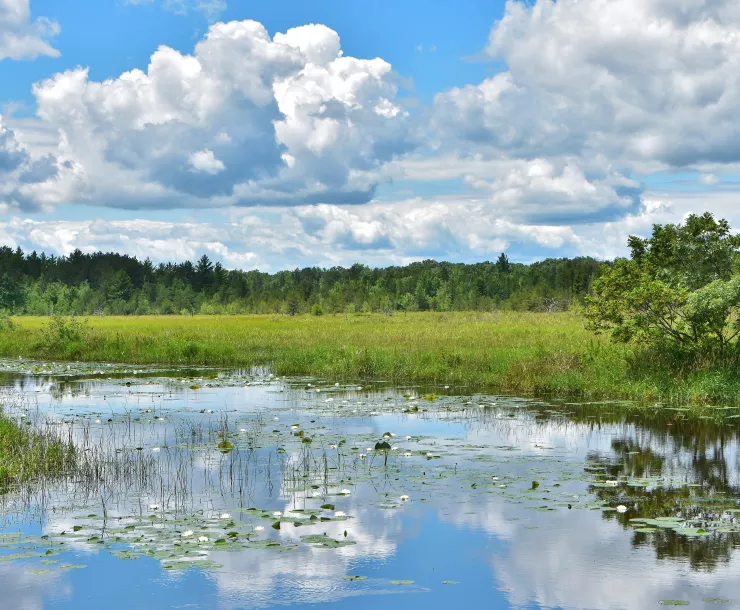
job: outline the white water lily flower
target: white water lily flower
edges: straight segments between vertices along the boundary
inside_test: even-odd
[[[101,423],[101,420],[97,419],[96,421],[95,419],[95,423]]]
[[[339,382],[335,383],[335,387],[339,387],[341,385],[338,383]]]
[[[366,447],[366,452],[368,453],[373,451],[373,448],[372,447],[368,447],[367,449]]]
[[[299,426],[297,425],[293,425],[292,424],[291,429],[294,430],[298,429]]]
[[[220,515],[220,518],[225,520],[231,518],[231,515],[228,513],[224,513]]]
[[[199,542],[204,543],[209,541],[209,538],[206,536],[200,536],[198,539]]]
[[[186,530],[188,531],[183,532],[180,534],[182,538],[186,538],[190,537],[195,533],[191,530]]]
[[[207,413],[211,414],[212,412],[213,414],[213,410],[209,409],[207,409],[206,412]]]
[[[262,526],[256,526],[254,529],[255,532],[259,532],[264,531],[264,527]]]
[[[280,511],[275,511],[271,514],[276,517],[280,517],[282,516],[282,512]]]
[[[398,450],[398,447],[397,446],[393,446],[392,445],[391,450],[394,451]]]
[[[319,389],[318,387],[315,391],[318,393],[322,392],[321,391],[320,387]]]
[[[275,416],[274,418],[273,416],[273,421],[279,421],[279,417]]]
[[[312,497],[320,497],[320,492],[315,490],[315,491],[312,492]]]
[[[614,480],[607,480],[603,483],[605,483],[605,485],[616,487],[618,485],[618,481]]]
[[[498,481],[499,479],[500,478],[496,476],[492,476],[492,480],[494,481]]]
[[[312,387],[312,384],[310,383],[307,384],[308,387]]]
[[[240,428],[240,433],[246,433],[247,431],[246,429],[242,428],[241,430]]]
[[[333,449],[337,449],[338,447],[339,446],[335,444],[332,444],[328,446]]]
[[[445,389],[449,389],[450,387],[449,385],[445,385],[444,388]]]
[[[506,485],[505,484],[501,484],[497,487],[502,488],[506,488]]]
[[[154,452],[158,452],[160,451],[160,447],[153,447],[152,450]]]
[[[342,511],[336,511],[335,513],[335,517],[342,517],[346,516],[344,512]]]
[[[410,436],[406,436],[406,440],[409,441],[413,438]]]
[[[623,513],[627,512],[627,507],[623,505],[619,505],[616,507],[616,511],[619,513]]]
[[[412,453],[410,452],[406,452],[403,454],[405,458],[406,456],[407,458],[412,456]]]
[[[409,500],[409,496],[407,495],[402,495],[400,498],[401,501],[405,501],[404,502]]]
[[[345,495],[349,495],[351,494],[351,490],[347,489],[342,489],[340,492],[340,494]]]
[[[362,460],[364,460],[366,457],[366,455],[364,454],[359,454],[359,458]]]
[[[426,457],[430,458],[434,457],[432,453],[428,453],[427,452]]]

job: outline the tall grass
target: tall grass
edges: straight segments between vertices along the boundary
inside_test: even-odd
[[[501,312],[493,313],[432,313],[320,316],[162,316],[93,318],[85,323],[39,318],[16,318],[13,326],[0,330],[0,356],[68,360],[248,367],[267,364],[278,375],[311,375],[333,379],[444,384],[539,394],[547,393],[634,398],[650,401],[685,401],[689,402],[734,401],[740,394],[740,379],[731,368],[701,367],[674,373],[667,366],[653,366],[654,360],[588,332],[580,315],[571,312],[551,314]]]
[[[27,426],[8,416],[0,408],[0,494],[13,485],[30,483],[43,478],[50,479],[66,474],[75,467],[77,453],[71,441],[62,438],[52,430],[48,428],[41,430],[35,427]]]

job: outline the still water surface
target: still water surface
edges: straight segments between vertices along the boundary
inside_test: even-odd
[[[196,371],[165,376],[162,371],[104,371],[47,374],[42,371],[7,372],[2,379],[5,409],[20,419],[69,433],[81,449],[106,463],[99,480],[60,480],[6,494],[0,501],[0,609],[53,609],[270,608],[293,604],[308,608],[460,608],[649,608],[688,602],[693,607],[740,608],[740,523],[737,410],[720,409],[698,420],[682,409],[645,412],[621,402],[590,405],[499,396],[464,396],[454,388],[372,387],[229,373],[211,379]],[[391,449],[374,449],[385,441]]]

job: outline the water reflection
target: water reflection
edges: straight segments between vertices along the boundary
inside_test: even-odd
[[[102,460],[99,476],[32,487],[2,499],[7,519],[0,532],[27,532],[26,545],[53,552],[46,565],[37,556],[2,562],[18,545],[0,547],[0,588],[13,590],[15,608],[99,608],[107,593],[96,582],[125,570],[127,580],[148,600],[139,607],[269,607],[286,603],[376,605],[379,593],[412,608],[460,607],[461,601],[494,607],[643,608],[667,599],[727,599],[740,604],[740,589],[731,576],[738,566],[738,430],[732,409],[698,417],[686,410],[641,410],[627,404],[581,405],[486,396],[444,396],[426,401],[421,389],[366,388],[302,381],[284,382],[240,372],[231,377],[160,376],[155,378],[63,379],[53,375],[5,378],[10,392],[24,395],[17,408],[39,425],[56,426],[70,434],[81,449]],[[211,567],[206,572],[169,570],[203,558]],[[395,449],[377,453],[374,443],[385,438]],[[89,566],[75,571],[58,568],[64,562]],[[168,586],[169,598],[156,597],[162,582]],[[673,517],[670,529],[650,522]]]

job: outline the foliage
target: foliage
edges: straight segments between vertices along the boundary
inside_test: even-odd
[[[42,329],[39,345],[42,354],[47,355],[58,354],[63,357],[79,356],[85,350],[88,333],[87,320],[59,315],[53,315]]]
[[[736,346],[740,330],[740,276],[735,274],[740,248],[740,237],[731,234],[729,224],[724,220],[716,221],[710,213],[700,216],[690,215],[683,225],[655,225],[649,239],[630,237],[631,259],[618,261],[594,282],[592,294],[587,297],[586,315],[590,328],[598,332],[609,331],[614,341],[633,342],[654,348],[663,347],[691,354],[725,353]]]
[[[562,310],[580,302],[600,272],[600,264],[591,258],[550,259],[529,265],[513,263],[502,253],[495,262],[484,262],[468,265],[427,260],[402,267],[375,269],[357,264],[349,268],[335,267],[329,269],[307,268],[269,274],[256,271],[227,270],[204,255],[197,262],[169,263],[157,265],[128,256],[109,253],[85,254],[78,250],[64,258],[0,247],[0,307],[16,315],[140,315],[157,314],[174,315],[184,311],[214,315],[248,313],[280,313],[291,315],[310,313],[317,303],[327,315],[354,312],[435,311],[491,311],[497,309],[536,311]]]

